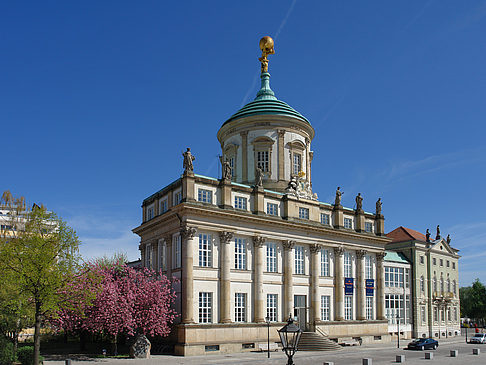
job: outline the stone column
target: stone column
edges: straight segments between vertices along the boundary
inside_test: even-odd
[[[254,251],[253,272],[254,276],[253,285],[253,294],[254,322],[259,323],[265,322],[264,308],[263,287],[263,249],[265,238],[258,236],[253,237]]]
[[[320,305],[319,288],[320,266],[319,254],[321,247],[317,244],[315,244],[310,247],[311,259],[311,322],[315,327],[316,322],[320,321]]]
[[[234,233],[223,231],[219,233],[220,243],[220,266],[219,295],[220,323],[231,323],[230,298],[230,284],[231,280],[230,275],[231,269],[230,265],[231,245]]]
[[[343,266],[343,262],[344,248],[341,246],[334,248],[334,285],[335,289],[334,302],[334,312],[336,321],[344,321],[344,285]]]
[[[286,321],[290,313],[293,317],[293,252],[292,250],[295,244],[295,241],[287,240],[283,241],[284,255],[283,265],[284,269],[284,309],[282,315],[282,321]]]
[[[363,250],[356,251],[357,261],[356,289],[357,301],[357,320],[366,320],[366,311],[365,307],[366,303],[365,294],[365,266],[364,262],[367,251]]]
[[[248,131],[244,131],[240,133],[240,135],[242,139],[242,179],[243,183],[249,182],[248,181]]]
[[[377,308],[377,319],[382,320],[386,319],[385,315],[384,296],[384,265],[383,267],[384,262],[385,252],[380,252],[376,254],[377,263],[376,278],[376,286]]]
[[[285,181],[285,166],[284,155],[285,149],[284,140],[285,130],[278,130],[278,180],[281,181]]]
[[[182,288],[182,323],[194,323],[193,306],[194,301],[193,300],[194,293],[193,288],[193,239],[196,233],[196,228],[187,226],[184,222],[180,230],[182,242],[182,282],[181,280]]]

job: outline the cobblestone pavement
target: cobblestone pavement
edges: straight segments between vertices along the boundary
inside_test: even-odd
[[[452,339],[441,340],[439,349],[434,351],[411,351],[396,348],[396,344],[374,345],[364,345],[360,347],[346,347],[341,350],[324,352],[297,352],[294,358],[295,365],[321,365],[326,361],[334,362],[334,365],[362,365],[362,358],[371,358],[374,365],[395,364],[396,355],[405,355],[405,364],[412,365],[438,364],[443,365],[486,364],[486,345],[478,345],[466,344],[462,337]],[[72,364],[85,365],[96,362],[100,365],[184,365],[211,364],[266,364],[273,365],[280,364],[285,365],[287,361],[286,355],[281,352],[271,352],[271,358],[267,360],[267,353],[256,352],[220,355],[213,355],[186,357],[182,357],[167,355],[155,355],[148,359],[93,359],[87,358],[82,360],[72,361]],[[44,365],[64,365],[64,361],[44,361]],[[458,358],[450,357],[450,352],[453,348],[459,351]],[[425,360],[425,352],[433,353],[433,360]],[[472,355],[472,348],[480,348],[480,355]],[[403,340],[401,346],[406,346],[408,341]]]

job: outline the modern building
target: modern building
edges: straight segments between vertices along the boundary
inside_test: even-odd
[[[315,131],[308,119],[277,97],[271,89],[267,55],[273,54],[273,41],[264,38],[261,42],[262,58],[261,87],[254,101],[250,102],[223,123],[217,134],[222,150],[222,180],[194,173],[192,152],[188,149],[184,154],[184,173],[170,184],[147,198],[142,202],[143,222],[132,231],[139,235],[142,262],[144,266],[162,270],[167,276],[178,278],[176,309],[181,315],[172,338],[176,353],[182,355],[204,354],[209,351],[234,352],[250,350],[267,341],[267,321],[271,322],[271,341],[278,341],[277,331],[290,314],[296,316],[302,330],[316,332],[338,342],[353,338],[368,342],[390,340],[385,310],[385,247],[391,240],[385,236],[381,202],[377,200],[375,213],[363,211],[363,196],[356,196],[356,209],[342,207],[339,187],[334,203],[320,202],[312,189],[311,173],[313,153],[311,146]]]
[[[393,240],[387,246],[387,250],[392,250],[403,254],[412,265],[413,337],[432,337],[443,338],[460,334],[460,320],[459,281],[458,250],[450,245],[450,235],[445,240],[440,234],[439,226],[437,226],[437,233],[435,239],[431,239],[427,229],[426,235],[411,229],[400,226],[386,235]]]

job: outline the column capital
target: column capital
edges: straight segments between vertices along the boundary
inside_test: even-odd
[[[198,230],[194,227],[189,227],[185,222],[180,228],[180,233],[182,237],[182,239],[186,240],[187,239],[193,239],[197,231]]]
[[[319,252],[321,248],[322,247],[318,244],[313,244],[311,245],[310,246],[310,252],[313,254],[315,254]]]
[[[384,258],[386,254],[387,253],[383,251],[378,253],[377,252],[376,257],[378,262],[383,262],[384,260]]]
[[[225,231],[220,231],[219,234],[220,239],[221,243],[225,243],[229,244],[232,239],[234,235],[234,233],[233,232]]]
[[[253,243],[255,247],[257,247],[261,248],[265,242],[265,238],[260,236],[254,236],[253,239]]]
[[[296,241],[292,240],[283,240],[282,243],[285,250],[291,250],[294,246],[296,243]]]
[[[360,259],[364,258],[367,253],[367,251],[365,250],[357,250],[356,253],[357,258]]]
[[[278,132],[279,137],[283,137],[283,136],[286,132],[287,131],[283,129],[280,129],[276,132]]]
[[[242,136],[247,136],[248,134],[248,130],[244,131],[241,131],[240,134]]]
[[[167,244],[171,243],[172,239],[172,234],[167,234],[161,237],[165,240],[166,244]]]
[[[339,246],[334,248],[334,252],[336,256],[343,256],[344,252],[345,251],[343,246]]]

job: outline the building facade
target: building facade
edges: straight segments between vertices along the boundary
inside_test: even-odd
[[[177,294],[176,308],[181,316],[171,339],[175,345],[175,353],[183,355],[202,354],[209,351],[232,352],[250,350],[267,340],[267,321],[271,322],[271,341],[278,341],[277,330],[290,315],[295,316],[300,327],[305,331],[315,331],[337,341],[354,338],[364,341],[389,341],[388,324],[385,313],[384,270],[385,247],[391,240],[384,235],[384,220],[379,199],[374,213],[364,212],[362,195],[356,196],[356,210],[341,206],[341,190],[337,189],[334,203],[320,202],[312,189],[311,175],[313,128],[307,119],[287,104],[277,99],[270,87],[267,56],[273,51],[268,40],[263,39],[261,85],[256,98],[224,122],[217,135],[222,151],[222,179],[216,179],[194,173],[193,156],[189,148],[184,154],[184,172],[181,177],[143,201],[143,223],[133,231],[141,237],[140,249],[143,266],[162,270],[167,276],[179,279],[175,287]]]
[[[413,337],[431,337],[442,338],[460,335],[459,269],[458,262],[459,258],[458,251],[450,245],[450,236],[444,239],[441,235],[438,226],[435,239],[431,239],[429,232],[425,235],[421,233],[405,227],[399,227],[386,235],[393,240],[386,248],[403,254],[412,265],[413,319]]]

